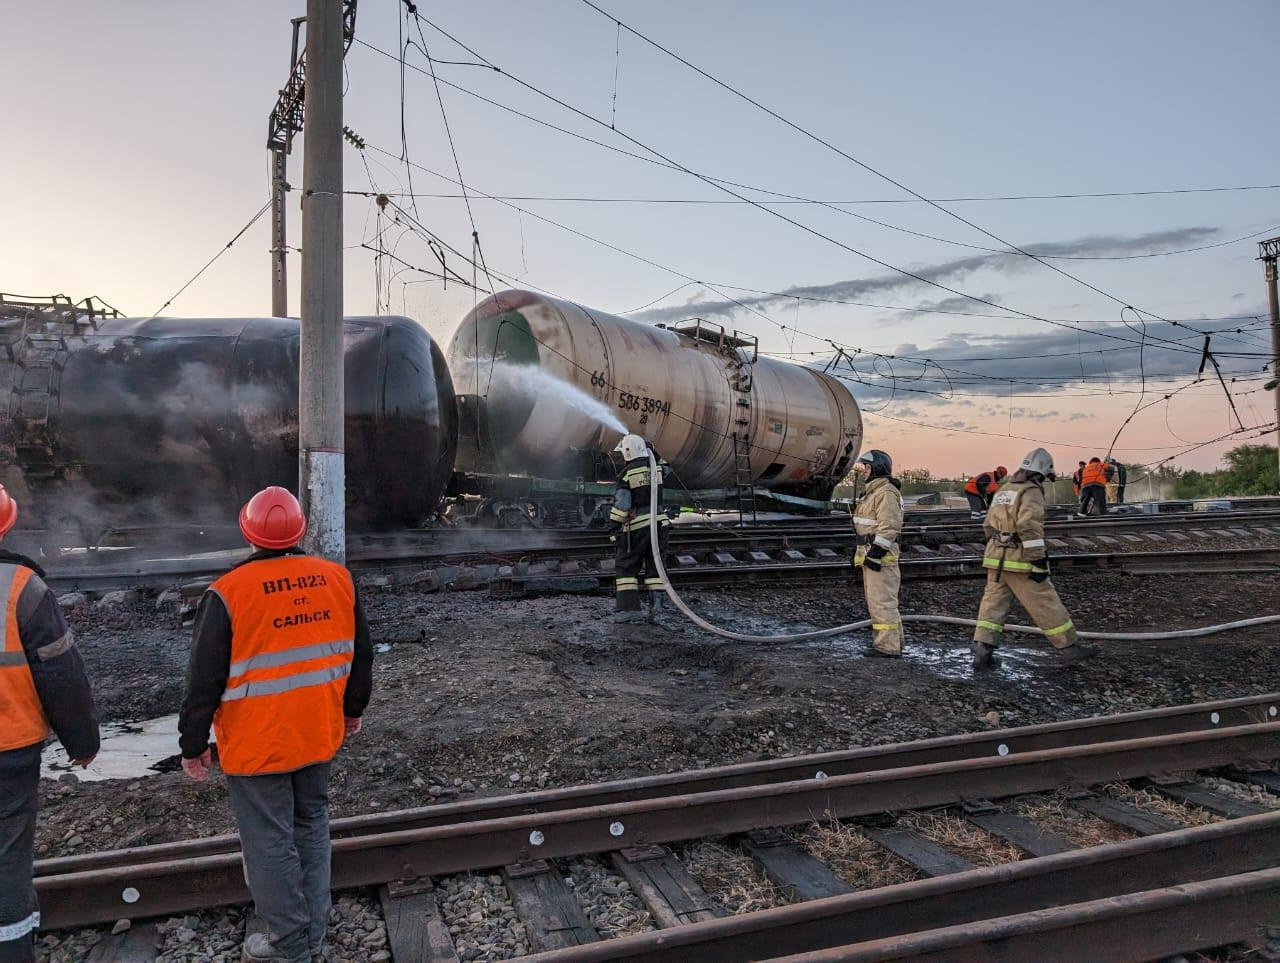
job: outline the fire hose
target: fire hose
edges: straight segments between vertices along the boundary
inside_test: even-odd
[[[656,570],[663,582],[666,593],[676,608],[697,626],[715,635],[735,641],[752,643],[804,641],[831,637],[867,629],[873,624],[871,618],[834,627],[803,632],[765,636],[740,633],[718,627],[704,619],[691,609],[675,590],[667,574],[660,547],[659,534],[659,484],[650,484],[650,547]],[[1280,622],[1280,613],[1195,628],[1154,632],[1116,632],[1078,631],[1079,638],[1111,641],[1153,641],[1200,637],[1253,626]],[[975,627],[976,620],[949,616],[921,615],[902,615],[902,623],[928,623]],[[1045,635],[1042,630],[1034,626],[1006,625],[1003,630],[1007,633]],[[650,447],[648,454],[651,476],[656,479],[658,466],[655,454]]]

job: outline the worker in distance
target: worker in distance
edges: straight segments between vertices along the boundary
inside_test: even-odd
[[[1074,624],[1050,579],[1050,568],[1045,536],[1045,510],[1044,481],[1056,479],[1052,457],[1043,447],[1029,451],[1008,483],[995,496],[983,524],[988,539],[982,563],[988,575],[977,618],[972,649],[974,669],[991,669],[997,664],[994,656],[1004,631],[1005,621],[1015,597],[1055,648],[1061,650],[1063,663],[1075,663],[1098,653],[1096,648],[1080,645]]]
[[[971,520],[979,520],[984,517],[1000,484],[1008,474],[1006,466],[999,466],[990,472],[985,472],[970,478],[967,482],[964,490],[969,506]]]
[[[900,551],[898,541],[903,525],[903,507],[900,482],[894,477],[892,459],[885,451],[874,449],[861,454],[855,463],[855,471],[867,480],[865,491],[855,504],[853,520],[856,542],[853,566],[861,570],[866,603],[872,623],[872,644],[867,654],[876,657],[899,658],[903,647],[903,632],[898,600],[901,576],[898,563]]]
[[[1109,461],[1105,462],[1100,458],[1094,455],[1082,470],[1079,516],[1103,515],[1107,513],[1106,487],[1115,475],[1114,465]]]
[[[651,445],[640,435],[626,434],[614,449],[625,463],[619,477],[607,523],[611,541],[615,543],[615,589],[616,609],[612,621],[626,623],[646,621],[656,622],[662,609],[666,593],[666,584],[654,561],[650,527],[652,488],[657,488],[659,542],[656,550],[665,553],[671,519],[661,511],[664,477],[664,462],[655,452],[656,471],[651,470],[650,457]]]
[[[0,963],[35,963],[34,940],[41,918],[32,881],[39,780],[43,747],[52,728],[73,765],[85,768],[93,761],[100,747],[100,733],[89,679],[71,632],[53,594],[43,580],[42,568],[29,558],[0,548]],[[0,485],[0,541],[15,526],[20,511],[17,502]]]
[[[350,572],[339,564],[304,554],[298,547],[308,523],[294,494],[274,485],[255,494],[239,513],[240,530],[255,552],[208,587],[198,607],[179,726],[183,769],[196,781],[206,781],[212,764],[209,734],[212,725],[240,837],[246,880],[268,932],[251,934],[243,944],[243,961],[305,961],[324,958],[330,903],[329,765],[346,737],[356,735],[371,695],[373,652],[369,629]]]

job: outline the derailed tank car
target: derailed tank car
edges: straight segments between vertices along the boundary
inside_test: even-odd
[[[610,476],[608,455],[620,436],[606,415],[649,440],[672,466],[675,486],[686,490],[733,489],[748,484],[809,499],[826,499],[857,456],[862,438],[861,414],[850,392],[836,378],[812,369],[757,355],[754,342],[697,319],[668,327],[646,325],[526,291],[510,290],[485,299],[464,320],[450,342],[448,356],[461,412],[458,470],[464,472],[591,480]]]
[[[32,315],[0,320],[0,389],[7,388],[8,417],[0,428],[0,461],[9,463],[3,479],[24,502],[20,527],[49,533],[44,543],[82,544],[111,529],[145,529],[155,534],[206,526],[232,526],[241,503],[268,483],[296,489],[298,474],[298,321],[284,318],[241,319],[109,318],[81,323]],[[421,524],[433,513],[450,478],[457,435],[457,413],[452,384],[441,350],[421,327],[405,317],[349,318],[345,323],[346,470],[348,519],[351,529],[387,529]]]

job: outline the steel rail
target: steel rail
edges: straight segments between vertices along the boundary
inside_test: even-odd
[[[704,963],[727,963],[818,951],[847,944],[881,940],[1077,903],[1273,868],[1280,863],[1280,811],[931,878],[537,954],[529,963],[603,963],[624,960],[640,963],[682,963],[693,958]]]
[[[1200,769],[1280,758],[1280,723],[1268,723],[892,769],[571,809],[336,839],[333,844],[333,886],[338,889],[503,866],[536,858],[558,858],[808,822],[957,803],[966,798],[992,798],[1130,778],[1157,773]],[[56,928],[115,920],[122,915],[153,916],[242,901],[248,896],[238,852],[38,877],[36,882],[47,927]]]
[[[1181,952],[1214,947],[1258,937],[1266,925],[1280,917],[1280,869],[1265,870],[1107,898],[881,940],[825,950],[773,958],[773,963],[881,963],[885,961],[933,961],[937,963],[989,963],[993,960],[1047,960],[1069,958],[1096,961],[1124,961],[1165,958]]]
[[[1205,573],[1267,572],[1280,570],[1280,548],[1247,548],[1145,552],[1125,551],[1054,554],[1051,563],[1056,573],[1102,569],[1133,574],[1176,573],[1190,571]],[[680,585],[717,586],[764,580],[776,582],[780,576],[793,584],[798,581],[826,581],[848,575],[851,563],[845,559],[826,560],[750,562],[713,565],[669,566],[667,574],[672,581]],[[901,557],[898,564],[903,579],[949,578],[986,575],[981,556],[972,554],[925,557]],[[512,580],[523,585],[534,585],[565,576],[553,575],[532,575]]]
[[[1253,696],[987,731],[745,763],[449,803],[335,819],[330,823],[333,837],[392,832],[649,799],[804,780],[823,774],[829,777],[1126,740],[1280,721],[1280,691]],[[45,859],[35,863],[36,876],[47,876],[119,866],[184,859],[239,851],[239,837],[229,834],[119,850]]]
[[[518,532],[478,529],[442,529],[387,536],[355,536],[349,545],[348,560],[355,567],[469,560],[478,558],[541,559],[567,554],[576,558],[608,557],[614,549],[601,532],[547,530]],[[708,525],[674,526],[671,538],[671,552],[725,549],[753,549],[835,541],[841,545],[852,536],[846,515],[819,519],[799,519],[740,528]],[[60,588],[113,585],[163,584],[218,575],[230,564],[199,557],[121,561],[122,557],[134,558],[132,551],[103,552],[105,561],[89,565],[54,567],[46,580]],[[1047,523],[1046,532],[1051,537],[1085,537],[1103,532],[1130,533],[1149,530],[1218,529],[1233,525],[1240,527],[1280,519],[1280,511],[1257,510],[1238,512],[1116,516]],[[980,523],[908,525],[903,534],[903,545],[983,542],[985,537]],[[1253,531],[1249,537],[1267,537],[1267,531]]]

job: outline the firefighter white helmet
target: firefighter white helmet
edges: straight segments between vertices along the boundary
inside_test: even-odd
[[[645,456],[648,449],[647,443],[641,436],[634,434],[627,434],[620,441],[613,451],[620,453],[625,461],[631,461]]]
[[[1043,448],[1036,448],[1026,454],[1020,466],[1020,470],[1041,475],[1050,480],[1054,479],[1055,475],[1052,455]]]

